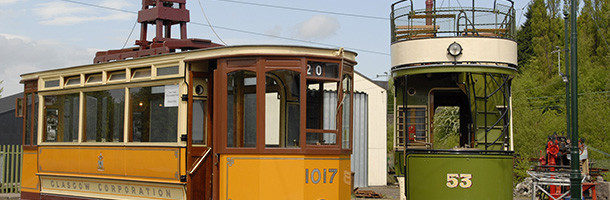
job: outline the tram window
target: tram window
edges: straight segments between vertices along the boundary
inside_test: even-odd
[[[110,74],[108,80],[111,81],[125,80],[126,78],[126,72],[123,70],[119,70],[121,71],[115,71],[108,73]]]
[[[342,90],[343,94],[342,103],[342,107],[343,111],[342,116],[342,148],[345,149],[349,149],[351,144],[350,141],[350,133],[351,129],[350,125],[351,115],[351,90],[352,80],[350,76],[344,75],[342,83]]]
[[[87,76],[86,83],[101,83],[102,81],[102,74],[100,73],[96,74],[91,74]]]
[[[60,80],[48,80],[50,81],[45,81],[45,88],[58,87],[60,84]]]
[[[31,114],[32,110],[31,106],[32,102],[32,95],[33,94],[29,93],[27,94],[26,95],[26,104],[25,109],[27,114],[25,120],[26,120],[25,135],[25,145],[30,145],[31,130],[32,122],[32,116]]]
[[[179,74],[179,67],[177,66],[171,66],[173,67],[169,67],[157,68],[157,76],[161,76],[170,75]]]
[[[66,78],[65,84],[66,86],[73,85],[79,85],[80,83],[80,76],[72,76],[74,77],[70,77]]]
[[[44,141],[49,142],[77,142],[78,137],[79,105],[79,101],[80,97],[78,93],[74,94],[54,95],[44,96],[45,128],[44,129],[45,132]]]
[[[168,106],[164,105],[165,90],[166,86],[156,86],[152,87],[129,88],[130,107],[131,139],[132,142],[177,142],[177,130],[178,108],[177,106]]]
[[[236,71],[228,73],[227,78],[227,147],[256,147],[256,123],[257,119],[256,108],[256,73],[249,71]]]
[[[123,142],[124,120],[124,99],[125,93],[124,89],[116,89],[114,90],[91,92],[85,93],[85,120],[84,124],[85,128],[85,136],[86,142]]]
[[[299,72],[284,70],[276,70],[266,73],[265,117],[265,141],[266,147],[299,147],[300,127],[300,76]]]
[[[334,81],[307,80],[307,87],[306,118],[307,116],[306,124],[306,128],[309,129],[306,136],[307,140],[307,144],[328,145],[332,145],[336,144],[336,136],[337,96],[338,83]],[[315,131],[309,131],[312,129],[318,129]]]
[[[151,69],[149,68],[142,68],[138,69],[132,69],[132,79],[141,78],[147,78],[151,77]]]
[[[193,103],[192,126],[192,144],[198,144],[203,145],[207,144],[205,139],[207,135],[205,134],[206,132],[206,117],[207,101],[203,100],[194,100]]]

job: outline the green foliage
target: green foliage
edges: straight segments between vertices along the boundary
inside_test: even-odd
[[[460,126],[459,115],[459,107],[438,107],[435,112],[434,121],[434,134],[436,138],[435,147],[437,149],[450,149],[454,147],[459,146],[459,130]]]
[[[560,12],[558,12],[559,5],[557,0],[533,0],[529,6],[525,16],[526,20],[517,34],[516,39],[519,43],[519,65],[520,71],[513,81],[513,123],[515,152],[519,155],[515,169],[516,180],[520,180],[528,175],[524,172],[538,163],[529,161],[540,156],[540,151],[544,150],[547,137],[555,132],[561,134],[566,132],[566,108],[565,85],[557,74],[557,54],[552,54],[556,46],[563,48],[564,22]],[[584,0],[584,5],[578,17],[578,79],[579,109],[578,113],[579,125],[579,136],[586,139],[588,145],[604,152],[610,152],[610,122],[610,70],[610,47],[607,42],[610,38],[610,0]],[[609,157],[601,153],[589,151],[590,158],[596,163],[595,167],[610,168]],[[564,60],[566,55],[561,55]]]

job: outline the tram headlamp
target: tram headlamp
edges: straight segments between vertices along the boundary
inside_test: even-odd
[[[451,43],[447,49],[448,53],[453,56],[458,56],[462,54],[462,47],[459,43],[455,42]]]

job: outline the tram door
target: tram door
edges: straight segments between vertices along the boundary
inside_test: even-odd
[[[210,74],[205,73],[195,72],[191,72],[189,84],[189,105],[188,124],[189,128],[187,136],[187,191],[190,199],[203,199],[208,200],[212,198],[212,176],[213,166],[212,139],[212,118],[212,94],[211,87],[212,82]]]

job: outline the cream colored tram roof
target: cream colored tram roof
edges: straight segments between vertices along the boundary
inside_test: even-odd
[[[30,73],[21,74],[22,80],[29,80],[47,76],[52,76],[60,74],[88,73],[93,72],[98,72],[102,70],[109,71],[123,69],[127,67],[148,66],[152,64],[174,63],[182,60],[188,61],[243,56],[258,56],[266,55],[289,56],[335,57],[339,57],[339,49],[299,46],[277,45],[241,45],[239,46],[227,46],[210,48],[181,52],[158,55],[144,57],[127,60],[123,60],[111,62],[92,64],[56,69]],[[358,54],[352,51],[345,50],[343,56],[344,59],[350,62],[356,63],[355,58]]]

